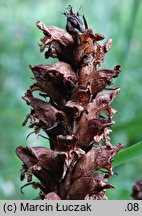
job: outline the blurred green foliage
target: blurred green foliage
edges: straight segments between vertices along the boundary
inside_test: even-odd
[[[118,111],[115,117],[116,124],[113,128],[113,132],[111,138],[113,144],[119,143],[123,143],[125,147],[129,146],[137,142],[142,140],[142,55],[142,20],[141,16],[142,12],[142,2],[139,0],[87,0],[89,1],[81,0],[76,1],[60,0],[10,0],[8,1],[0,1],[0,32],[0,89],[0,111],[1,115],[0,120],[0,136],[1,140],[0,149],[0,199],[32,199],[37,196],[38,192],[33,189],[29,186],[24,189],[25,195],[20,193],[20,188],[25,182],[20,182],[19,177],[21,165],[21,161],[17,157],[15,153],[15,148],[20,145],[26,146],[41,145],[48,146],[47,141],[42,138],[37,139],[37,135],[31,135],[26,142],[25,138],[32,131],[27,127],[23,128],[21,125],[29,109],[21,98],[26,90],[33,81],[29,78],[33,77],[28,66],[30,64],[39,64],[48,62],[44,59],[44,55],[40,53],[37,44],[41,36],[41,32],[36,28],[35,23],[39,20],[49,25],[55,25],[64,28],[66,20],[63,14],[69,3],[77,10],[80,8],[80,13],[85,15],[89,25],[94,31],[105,35],[106,39],[113,38],[113,44],[112,48],[106,57],[103,67],[112,68],[117,64],[121,64],[122,70],[120,77],[115,80],[114,85],[121,87],[121,92],[113,103],[113,107]],[[135,180],[142,177],[142,159],[139,158],[130,162],[120,166],[114,170],[119,175],[111,177],[111,182],[117,189],[108,192],[109,199],[131,199],[131,188]]]

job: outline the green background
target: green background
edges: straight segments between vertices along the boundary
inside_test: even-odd
[[[80,14],[85,15],[89,26],[97,33],[101,33],[105,35],[106,39],[113,38],[113,46],[106,56],[103,68],[108,68],[113,69],[116,64],[122,65],[122,72],[119,77],[114,81],[114,85],[121,88],[121,92],[117,97],[115,101],[112,105],[117,111],[115,118],[116,124],[113,128],[113,132],[111,138],[113,144],[120,143],[127,147],[137,142],[142,140],[142,15],[142,0],[79,0],[75,1],[59,0],[0,0],[0,114],[0,199],[32,199],[38,195],[38,190],[35,190],[30,186],[24,189],[25,195],[21,194],[20,188],[26,181],[21,183],[19,179],[21,164],[15,153],[15,148],[20,145],[25,146],[27,145],[32,146],[38,145],[47,146],[48,144],[46,140],[35,135],[31,135],[26,142],[25,138],[32,130],[27,126],[23,128],[21,125],[29,109],[21,97],[32,82],[32,74],[28,66],[30,64],[40,64],[50,62],[44,59],[44,54],[39,52],[39,48],[37,44],[42,34],[36,27],[35,23],[39,20],[48,25],[54,25],[65,28],[66,19],[63,14],[67,7],[70,3],[77,11],[80,7]],[[119,175],[111,177],[110,181],[117,189],[107,192],[109,199],[131,199],[131,189],[136,179],[142,178],[142,159],[139,158],[128,163],[122,165],[113,170]]]

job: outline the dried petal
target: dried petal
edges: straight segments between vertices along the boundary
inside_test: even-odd
[[[60,86],[61,84],[65,84],[67,82],[71,82],[75,83],[77,80],[77,79],[76,75],[74,71],[70,65],[64,62],[60,62],[62,61],[58,62],[57,62],[51,65],[47,64],[43,64],[32,67],[31,65],[31,68],[34,74],[36,80],[37,82],[40,78],[41,77],[49,82],[48,81],[48,79],[53,79],[53,82]]]
[[[104,134],[104,132],[105,128],[110,126],[115,123],[110,119],[107,119],[101,116],[99,116],[93,119],[88,120],[88,114],[87,114],[84,112],[77,125],[76,130],[74,133],[77,138],[78,136],[78,140],[77,145],[82,147],[81,148],[88,150],[87,149],[92,141],[94,141],[94,136],[100,136]],[[102,137],[103,139],[103,136]]]
[[[72,91],[72,95],[70,99],[73,103],[74,102],[81,104],[82,106],[88,103],[89,102],[91,97],[90,90],[88,87],[85,87],[81,85],[77,86],[79,87],[74,88],[73,93]]]
[[[44,51],[45,47],[53,41],[55,41],[62,45],[66,46],[71,45],[73,45],[74,41],[71,35],[66,32],[65,30],[55,26],[51,26],[45,27],[47,26],[43,23],[39,21],[37,23],[37,27],[41,30],[42,30],[45,36],[41,40],[42,44],[41,47],[41,51]]]
[[[94,62],[95,66],[96,66],[98,65],[100,69],[101,67],[101,66],[104,60],[105,53],[108,52],[111,47],[112,43],[112,39],[108,39],[103,45],[104,46],[99,45],[96,41],[95,43],[96,47],[97,47],[95,51],[95,55]]]
[[[40,48],[40,51],[43,52],[48,45],[48,49],[45,54],[45,58],[54,57],[52,58],[57,58],[61,61],[67,62],[68,63],[75,67],[75,61],[73,52],[74,42],[74,41],[71,35],[64,30],[60,28],[54,26],[50,26],[46,27],[42,22],[38,21],[37,23],[37,27],[42,30],[45,36],[41,39],[42,44],[39,44]]]
[[[95,52],[94,43],[96,40],[96,38],[94,34],[93,33],[92,29],[86,29],[84,33],[82,34],[80,34],[78,35],[79,39],[80,43],[79,41],[79,46],[77,47],[75,55],[77,63],[80,63],[83,59],[86,56],[91,53],[94,53]]]
[[[97,41],[102,40],[106,37],[105,36],[99,33],[96,33],[95,36],[95,40]]]
[[[99,92],[103,90],[106,86],[111,84],[112,77],[113,78],[114,78],[118,76],[121,71],[120,65],[116,65],[114,69],[115,70],[107,70],[109,69],[102,70],[98,70],[92,71],[94,72],[90,74],[89,78],[91,89],[91,91],[92,95],[96,95]]]
[[[73,183],[70,188],[67,196],[66,199],[75,200],[81,200],[85,199],[88,194],[88,197],[96,196],[96,197],[101,193],[102,198],[104,193],[103,193],[105,189],[110,188],[115,188],[112,185],[108,184],[107,185],[108,177],[106,174],[97,174],[97,175],[90,177],[82,177],[73,182]]]
[[[106,110],[108,115],[110,116],[114,113],[112,113],[112,109],[110,108],[110,104],[116,96],[120,91],[120,88],[115,88],[117,89],[107,91],[103,91],[97,94],[96,98],[91,102],[88,105],[86,109],[87,109],[88,113],[88,118],[91,119],[95,118],[98,115],[102,112]]]
[[[77,80],[75,73],[69,64],[62,62],[58,62],[52,65],[46,65],[30,66],[33,73],[37,82],[37,84],[41,89],[41,91],[43,91],[54,101],[59,104],[64,104],[64,101],[68,98],[69,98],[71,94],[71,90],[72,90]],[[33,92],[35,90],[40,90],[38,89],[33,89],[32,87]],[[57,91],[57,87],[59,88]]]
[[[25,173],[26,171],[28,177],[33,174],[34,175],[38,178],[47,191],[51,191],[56,189],[57,184],[62,178],[62,176],[64,172],[64,165],[66,157],[66,156],[64,153],[60,152],[56,152],[46,148],[42,147],[35,147],[29,148],[31,147],[25,147],[19,146],[18,148],[17,146],[16,152],[17,156],[22,160],[25,166]]]
[[[112,45],[112,39],[108,39],[104,44],[103,46],[105,54],[107,52],[108,52]]]
[[[74,168],[72,176],[72,180],[79,179],[77,178],[83,177],[87,177],[91,175],[96,171],[101,168],[104,168],[108,170],[110,175],[114,175],[113,174],[111,166],[111,161],[114,155],[123,148],[121,144],[117,144],[116,146],[112,146],[111,148],[108,146],[96,147],[98,148],[93,147],[89,152],[85,154],[80,158],[76,164],[75,168]]]
[[[23,98],[27,103],[27,104],[32,106],[33,108],[33,114],[31,114],[33,117],[39,119],[45,126],[46,124],[47,129],[51,127],[55,124],[56,120],[56,115],[58,111],[59,110],[57,110],[52,106],[48,103],[37,98],[34,98],[28,91]],[[47,120],[48,118],[48,122]]]

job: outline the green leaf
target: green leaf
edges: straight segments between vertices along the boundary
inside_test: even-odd
[[[114,159],[113,163],[112,164],[113,167],[115,167],[127,162],[137,158],[141,156],[142,156],[142,141],[140,142],[135,144],[129,147],[122,150],[116,155],[115,155],[113,159]]]
[[[113,133],[119,133],[117,134],[124,132],[124,130],[126,135],[127,133],[127,135],[129,139],[129,140],[133,140],[135,138],[140,136],[141,134],[141,129],[142,117],[137,117],[139,118],[136,118],[129,122],[128,123],[117,126],[114,126],[113,131]]]

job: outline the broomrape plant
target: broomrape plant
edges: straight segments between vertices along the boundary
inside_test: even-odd
[[[22,160],[23,164],[21,171],[21,180],[24,180],[26,173],[28,183],[25,185],[32,184],[34,188],[40,188],[40,199],[54,200],[71,199],[81,200],[100,199],[107,199],[105,193],[106,189],[112,189],[115,187],[108,183],[110,176],[113,176],[112,163],[113,157],[123,148],[121,144],[112,145],[110,140],[111,126],[114,124],[113,117],[116,112],[110,105],[120,91],[120,88],[108,89],[106,87],[111,85],[113,78],[117,77],[121,71],[120,65],[116,65],[113,69],[103,69],[102,66],[105,55],[111,47],[112,43],[112,39],[108,39],[101,46],[98,42],[104,39],[104,35],[95,33],[89,28],[85,16],[81,19],[79,13],[74,12],[70,5],[64,14],[67,18],[66,31],[56,26],[47,26],[38,20],[37,26],[43,33],[43,37],[39,45],[41,53],[45,51],[46,60],[50,57],[59,59],[55,64],[41,64],[34,66],[30,64],[30,68],[34,76],[35,82],[27,91],[23,97],[27,104],[32,108],[30,113],[26,117],[23,126],[30,120],[29,127],[34,129],[35,134],[39,134],[42,129],[47,134],[51,148],[39,147],[17,147],[16,152],[17,156]],[[39,99],[34,96],[34,91],[39,91]],[[32,182],[33,174],[40,182]],[[44,98],[49,98],[48,102]]]

